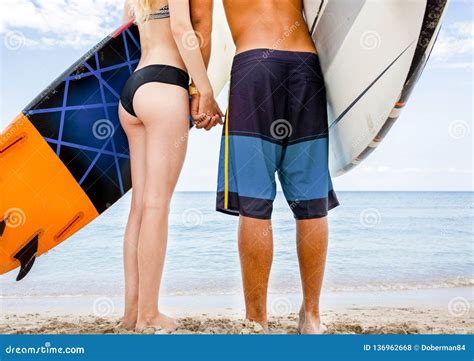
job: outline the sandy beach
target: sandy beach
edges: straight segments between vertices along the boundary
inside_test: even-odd
[[[322,303],[322,320],[326,325],[330,334],[457,334],[474,333],[474,312],[472,312],[472,288],[452,288],[448,289],[418,290],[395,292],[359,292],[326,294]],[[130,333],[118,327],[122,310],[121,297],[92,297],[56,297],[46,298],[2,299],[1,304],[3,312],[0,321],[0,334],[119,334]],[[163,299],[164,311],[176,317],[180,325],[175,334],[258,334],[263,332],[259,326],[244,320],[242,303],[238,295],[220,295],[216,296],[181,296],[167,297]],[[298,318],[296,311],[300,300],[298,295],[270,295],[269,300],[269,320],[270,332],[274,334],[296,334]]]
[[[440,309],[392,308],[375,307],[363,309],[359,308],[347,309],[341,312],[331,311],[324,312],[322,316],[328,328],[328,334],[455,334],[472,333],[474,329],[474,324],[473,320],[462,319],[443,314]],[[4,315],[0,330],[0,334],[121,334],[132,333],[119,328],[119,318],[111,317],[106,318],[91,316],[44,316],[37,314],[15,315]],[[241,319],[236,315],[223,316],[203,314],[193,317],[186,317],[178,319],[180,325],[175,334],[256,334],[263,333],[258,325]],[[269,324],[271,334],[297,334],[297,314],[292,313],[287,316],[270,317]]]

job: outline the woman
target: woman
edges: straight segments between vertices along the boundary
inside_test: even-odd
[[[142,56],[136,71],[127,82],[123,90],[119,112],[121,122],[129,141],[133,184],[131,209],[124,238],[125,298],[125,310],[122,327],[139,332],[152,328],[173,331],[177,326],[175,321],[159,311],[158,298],[166,250],[169,206],[172,195],[185,158],[189,125],[189,98],[188,87],[190,74],[199,93],[199,127],[207,127],[221,121],[222,114],[216,102],[199,47],[186,45],[199,43],[192,27],[189,2],[181,0],[129,0],[125,2],[124,22],[134,21],[138,24],[142,49]]]

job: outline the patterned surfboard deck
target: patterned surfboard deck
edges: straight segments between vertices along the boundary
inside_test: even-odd
[[[1,191],[0,214],[0,275],[21,265],[17,280],[22,279],[30,270],[36,258],[62,242],[94,219],[123,196],[131,187],[130,161],[128,143],[118,118],[118,108],[120,93],[126,81],[138,64],[141,52],[137,27],[129,24],[124,26],[98,44],[65,72],[22,111],[0,136],[0,187]]]

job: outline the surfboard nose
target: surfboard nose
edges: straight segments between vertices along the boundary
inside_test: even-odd
[[[0,187],[1,191],[0,214],[0,275],[20,267],[17,281],[24,278],[32,268],[36,258],[59,244],[88,223],[99,214],[87,195],[77,182],[64,164],[57,156],[41,135],[25,115],[19,115],[0,136]]]

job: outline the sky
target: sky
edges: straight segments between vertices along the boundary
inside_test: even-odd
[[[473,189],[473,94],[474,40],[473,4],[472,0],[451,0],[439,38],[427,67],[401,116],[384,141],[369,158],[347,174],[333,179],[335,190],[354,191],[379,190],[421,191],[426,190],[464,191]],[[53,80],[91,47],[118,26],[121,18],[122,2],[118,0],[0,0],[0,128],[4,129],[14,116]],[[192,130],[189,140],[188,154],[177,189],[181,191],[214,191],[216,186],[217,168],[221,129],[217,128],[210,132]],[[226,98],[224,90],[219,99],[224,107]]]

